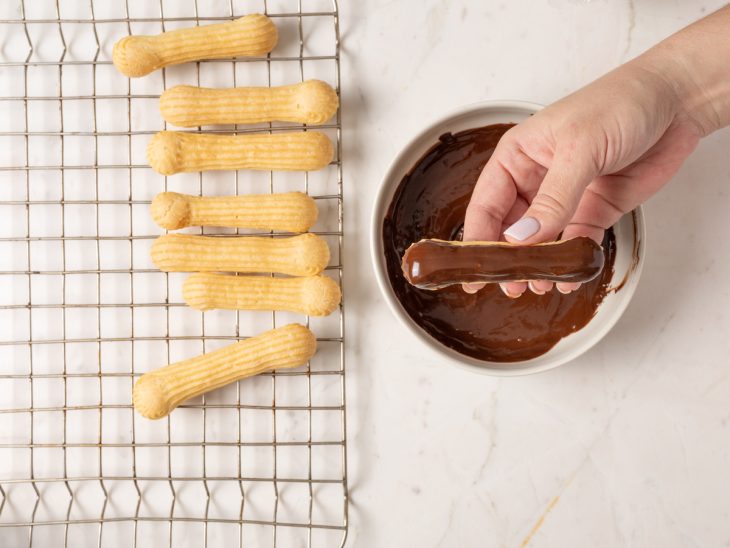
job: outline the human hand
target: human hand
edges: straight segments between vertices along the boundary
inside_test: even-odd
[[[696,146],[703,133],[702,129],[686,111],[673,83],[640,57],[539,112],[504,135],[479,178],[466,213],[463,240],[499,240],[502,235],[509,242],[525,244],[587,236],[600,243],[605,230],[660,189],[673,176]],[[550,290],[554,284],[544,281],[503,283],[501,287],[508,296],[519,297],[528,287],[538,295]],[[576,289],[579,284],[559,283],[556,288],[565,294]],[[485,284],[469,284],[464,287],[469,293],[480,289]]]

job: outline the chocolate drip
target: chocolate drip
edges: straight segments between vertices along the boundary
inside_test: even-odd
[[[579,237],[574,239],[546,244],[521,246],[500,242],[476,242],[470,243],[425,239],[411,245],[406,251],[402,260],[402,271],[408,282],[419,288],[435,290],[452,285],[471,282],[499,282],[533,280],[544,280],[556,282],[588,282],[600,274],[605,261],[603,249],[590,238]]]
[[[401,269],[401,258],[411,244],[425,238],[448,240],[458,239],[470,196],[478,177],[500,138],[511,125],[501,124],[445,135],[424,156],[401,181],[383,223],[383,236],[389,279],[397,297],[410,317],[424,330],[447,347],[474,358],[496,362],[509,362],[526,360],[544,354],[563,337],[584,327],[594,315],[605,295],[612,276],[615,247],[613,232],[608,230],[602,244],[605,265],[599,275],[568,296],[554,290],[541,296],[528,292],[518,299],[510,299],[503,294],[496,284],[491,284],[475,294],[467,294],[458,286],[446,287],[438,291],[420,289],[409,284]]]

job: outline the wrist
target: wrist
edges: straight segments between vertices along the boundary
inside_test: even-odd
[[[719,36],[726,34],[730,25],[730,9],[726,8],[670,37],[632,61],[663,79],[676,104],[676,116],[696,127],[702,137],[730,124],[730,80],[728,76],[726,59],[730,56],[730,46],[723,40],[718,40]]]

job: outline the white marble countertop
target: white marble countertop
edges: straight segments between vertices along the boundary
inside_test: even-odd
[[[672,183],[646,206],[648,226],[647,262],[640,287],[624,316],[604,340],[582,358],[550,372],[523,378],[500,379],[478,376],[447,365],[403,329],[388,310],[376,286],[368,254],[369,215],[376,190],[391,159],[420,128],[457,105],[487,99],[519,99],[548,104],[640,52],[663,37],[722,5],[722,1],[561,0],[528,2],[402,1],[342,2],[343,76],[347,253],[345,286],[348,303],[348,419],[351,514],[348,546],[385,547],[394,546],[673,547],[730,545],[730,502],[727,473],[730,462],[730,285],[730,191],[729,130],[705,139]]]

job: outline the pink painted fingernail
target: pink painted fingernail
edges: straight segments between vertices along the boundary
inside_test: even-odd
[[[580,287],[580,283],[566,283],[564,284],[556,284],[557,287],[559,291],[563,294],[569,294],[575,291]]]
[[[485,284],[479,283],[464,283],[466,284],[462,284],[462,287],[463,291],[469,294],[475,294],[485,286]]]
[[[547,292],[540,290],[536,289],[536,288],[533,282],[532,281],[528,281],[528,285],[531,291],[537,295],[543,295]]]
[[[507,288],[506,284],[504,284],[500,283],[499,286],[503,293],[509,298],[514,299],[520,296],[519,294],[513,294],[508,291]]]
[[[519,241],[522,241],[532,236],[538,232],[540,228],[540,224],[538,220],[532,217],[524,217],[509,227],[504,231],[504,235]]]
[[[563,286],[564,291],[561,291],[562,293],[567,294],[571,293],[578,290],[581,284],[579,283],[565,283],[567,284],[562,284]]]

